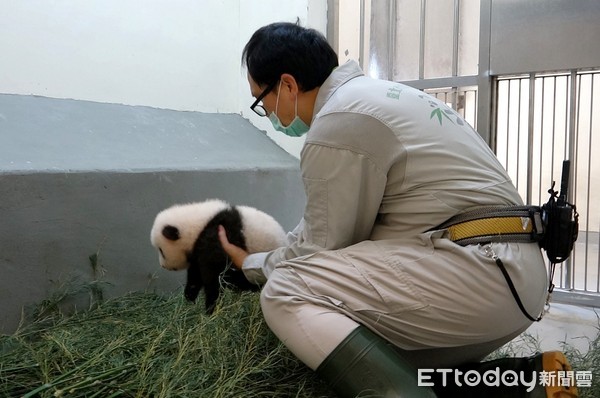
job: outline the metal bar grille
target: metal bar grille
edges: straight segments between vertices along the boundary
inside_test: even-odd
[[[573,293],[589,293],[597,296],[600,291],[600,190],[600,159],[594,158],[593,153],[600,145],[600,70],[588,71],[575,71],[547,74],[542,73],[496,78],[496,152],[525,201],[531,204],[541,204],[547,200],[547,192],[553,180],[559,184],[562,160],[571,159],[571,177],[570,198],[577,206],[580,216],[580,228],[579,237],[571,258],[558,266],[554,282],[557,287]]]

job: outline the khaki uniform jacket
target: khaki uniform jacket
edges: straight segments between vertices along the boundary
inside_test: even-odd
[[[457,113],[445,104],[422,92],[401,84],[366,78],[356,62],[350,61],[335,69],[320,88],[315,104],[314,115],[301,155],[301,170],[307,201],[302,222],[288,237],[289,245],[270,252],[250,255],[244,263],[243,270],[250,281],[263,284],[276,266],[284,261],[306,256],[320,251],[344,248],[366,240],[392,240],[410,238],[430,230],[456,214],[481,206],[498,205],[521,205],[522,201],[506,172],[486,143]]]

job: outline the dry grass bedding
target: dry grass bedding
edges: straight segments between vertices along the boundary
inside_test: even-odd
[[[60,311],[59,304],[71,293],[61,292],[37,306],[29,321],[11,336],[0,336],[0,397],[208,397],[212,398],[223,397],[333,397],[331,391],[281,344],[264,323],[256,293],[237,293],[226,291],[213,315],[207,317],[202,304],[193,305],[185,301],[180,292],[170,295],[151,293],[134,293],[114,299],[102,300],[101,290],[95,283],[83,287],[91,294],[92,304],[89,309],[68,315]],[[576,370],[593,371],[593,387],[580,389],[581,397],[600,397],[600,340],[590,341],[590,352],[582,353],[568,346],[563,347]],[[523,349],[512,344],[495,352],[494,357],[523,353]],[[535,338],[527,343],[533,352],[537,347]]]
[[[288,351],[268,329],[262,318],[257,293],[234,293],[227,290],[213,316],[204,315],[204,306],[187,303],[181,293],[165,296],[152,293],[136,293],[99,303],[92,308],[69,316],[63,315],[52,300],[45,301],[36,312],[33,321],[10,336],[0,336],[0,397],[278,397],[327,397],[331,395],[326,386]]]

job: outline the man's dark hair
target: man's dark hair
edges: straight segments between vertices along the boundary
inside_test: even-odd
[[[308,91],[320,86],[338,65],[338,59],[336,53],[321,33],[313,29],[304,28],[294,23],[279,22],[270,24],[257,30],[246,45],[242,54],[242,64],[247,66],[248,71],[254,82],[261,86],[274,85],[283,73],[291,74],[296,80],[301,91]]]

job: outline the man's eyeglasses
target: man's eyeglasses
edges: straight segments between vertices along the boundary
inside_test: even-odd
[[[267,116],[268,112],[267,111],[262,104],[259,104],[265,96],[271,92],[274,88],[277,82],[275,82],[270,85],[259,95],[255,101],[250,107],[250,109],[256,113],[258,115],[262,117]]]

